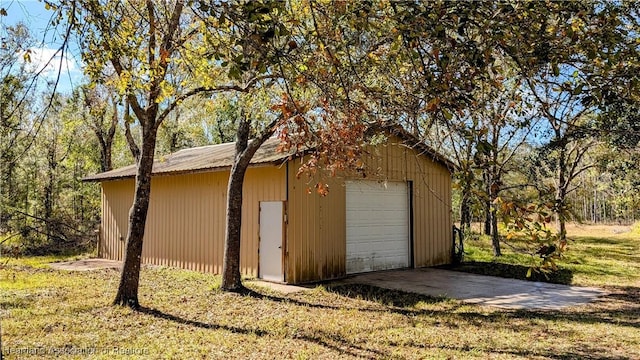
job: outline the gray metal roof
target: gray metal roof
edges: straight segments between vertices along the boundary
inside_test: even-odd
[[[235,153],[235,143],[223,143],[225,144],[212,145],[186,149],[164,156],[157,156],[153,166],[153,175],[186,173],[212,170],[223,168],[228,168],[232,166]],[[259,148],[251,160],[251,164],[265,164],[283,162],[290,156],[295,152],[280,152],[276,150],[281,140],[277,138],[270,138]],[[85,177],[82,181],[99,181],[135,177],[136,171],[136,165],[130,165],[128,166],[97,174]]]
[[[226,169],[232,166],[235,153],[235,143],[220,144],[186,149],[178,151],[169,155],[156,157],[153,168],[153,175],[162,175],[188,173]],[[369,128],[373,132],[385,132],[390,135],[396,135],[402,140],[404,144],[418,151],[420,155],[429,157],[445,166],[451,171],[456,168],[455,163],[418,139],[399,126],[381,126]],[[251,161],[252,165],[265,164],[283,163],[291,156],[296,155],[295,148],[288,152],[281,152],[277,150],[281,140],[277,138],[269,138],[256,152]],[[101,181],[135,177],[136,171],[136,165],[130,165],[121,168],[85,177],[82,181]]]

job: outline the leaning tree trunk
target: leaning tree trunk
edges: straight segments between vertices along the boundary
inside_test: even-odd
[[[260,137],[252,140],[249,144],[250,122],[244,118],[239,124],[237,130],[236,153],[229,178],[227,200],[225,242],[221,289],[229,291],[240,291],[244,289],[241,281],[240,266],[240,260],[242,213],[243,189],[244,176],[253,156],[258,149],[268,138],[273,132],[273,130],[268,130]],[[267,129],[273,129],[273,124],[267,127]]]
[[[236,153],[230,174],[228,186],[226,217],[226,228],[224,252],[223,267],[223,274],[221,288],[228,291],[238,291],[243,289],[240,272],[240,249],[242,217],[243,186],[245,174],[251,159],[257,148],[253,142],[249,147],[250,124],[245,118],[240,121],[236,134],[237,138],[235,148]]]
[[[149,129],[150,133],[145,136],[137,169],[134,202],[129,214],[129,229],[128,231],[125,255],[118,292],[114,301],[114,305],[128,306],[132,308],[139,308],[138,293],[140,269],[144,235],[150,196],[151,180],[152,169],[154,160],[154,152],[157,132]]]
[[[232,291],[237,291],[243,288],[241,281],[240,266],[240,248],[242,217],[243,186],[244,178],[248,164],[241,160],[241,156],[237,156],[231,171],[228,186],[228,193],[226,215],[226,235],[224,251],[223,274],[221,289]]]

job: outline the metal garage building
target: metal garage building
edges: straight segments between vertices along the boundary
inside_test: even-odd
[[[432,149],[403,132],[395,130],[385,142],[367,148],[363,160],[368,177],[344,174],[329,179],[330,193],[325,198],[308,192],[309,182],[295,176],[304,159],[277,152],[278,139],[270,139],[257,152],[246,175],[244,188],[241,253],[241,270],[243,274],[286,283],[298,283],[338,278],[353,273],[399,268],[440,265],[451,262],[451,163]],[[193,270],[215,273],[222,272],[225,223],[226,188],[235,145],[229,143],[182,150],[161,159],[154,165],[151,196],[143,250],[143,263],[180,267]],[[84,180],[100,182],[102,189],[102,216],[99,245],[99,257],[123,260],[128,223],[128,213],[133,201],[135,167],[129,166],[88,177]]]

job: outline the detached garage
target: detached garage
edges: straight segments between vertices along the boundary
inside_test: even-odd
[[[258,150],[246,175],[244,186],[241,255],[242,274],[279,282],[298,283],[340,278],[348,274],[390,269],[431,266],[449,263],[451,259],[451,163],[432,149],[400,130],[394,129],[385,142],[367,148],[363,160],[366,176],[345,174],[329,179],[330,195],[322,197],[308,191],[310,184],[308,179],[295,177],[304,160],[277,151],[278,139],[270,139]],[[230,143],[182,150],[159,159],[154,165],[150,205],[145,233],[142,263],[179,267],[204,272],[221,273],[223,260],[226,194],[229,171],[234,154],[234,144]],[[102,217],[99,242],[99,256],[115,260],[123,260],[128,223],[128,213],[133,201],[135,166],[129,166],[88,177],[84,180],[100,182],[102,190]]]

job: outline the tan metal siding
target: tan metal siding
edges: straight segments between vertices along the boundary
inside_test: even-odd
[[[286,201],[286,166],[276,167],[270,166],[268,167],[250,168],[247,172],[244,185],[242,234],[241,251],[241,270],[243,274],[254,276],[258,276],[259,222],[259,201]],[[222,217],[224,219],[225,215],[223,210]]]
[[[309,195],[306,189],[313,186],[317,180],[311,181],[305,176],[298,180],[295,175],[301,163],[300,159],[289,162],[289,192],[288,211],[289,217],[286,268],[286,281],[292,283],[322,280],[340,277],[345,275],[346,244],[345,215],[346,202],[344,180],[362,178],[354,174],[342,177],[328,178],[330,186],[330,194],[323,198],[313,191]],[[451,246],[451,183],[450,174],[445,166],[401,144],[399,139],[392,137],[387,143],[367,148],[364,158],[367,180],[413,181],[413,210],[414,263],[416,267],[432,266],[450,262]]]
[[[325,197],[319,196],[313,188],[315,181],[310,181],[306,175],[297,180],[296,175],[297,170],[301,164],[301,158],[289,162],[288,180],[289,186],[287,239],[285,267],[285,282],[296,283],[341,277],[346,274],[345,268],[346,254],[345,193],[344,180],[339,178],[329,178],[330,194]],[[307,193],[311,188],[311,194]]]
[[[414,182],[414,238],[415,248],[414,259],[416,267],[444,264],[450,262],[451,250],[451,175],[445,167],[424,157],[418,158],[413,157],[409,154],[408,158],[415,166],[415,171],[411,175]]]
[[[216,273],[221,273],[224,246],[225,226],[226,193],[229,171],[167,176],[157,176],[152,179],[152,189],[143,250],[143,263],[179,267],[192,270]],[[286,197],[285,167],[265,166],[250,168],[247,172],[244,188],[241,251],[241,271],[244,275],[257,276],[258,260],[258,233],[259,201],[284,201]],[[103,234],[100,248],[104,250],[100,256],[120,260],[124,249],[124,241],[118,243],[117,236],[126,236],[127,216],[133,197],[133,180],[103,182],[103,218],[102,222]],[[113,219],[124,214],[124,218]]]
[[[133,200],[133,187],[134,183],[132,179],[126,179],[101,184],[102,208],[102,218],[100,230],[100,242],[97,254],[101,257],[116,260],[123,260],[125,242],[128,229],[128,216]]]

